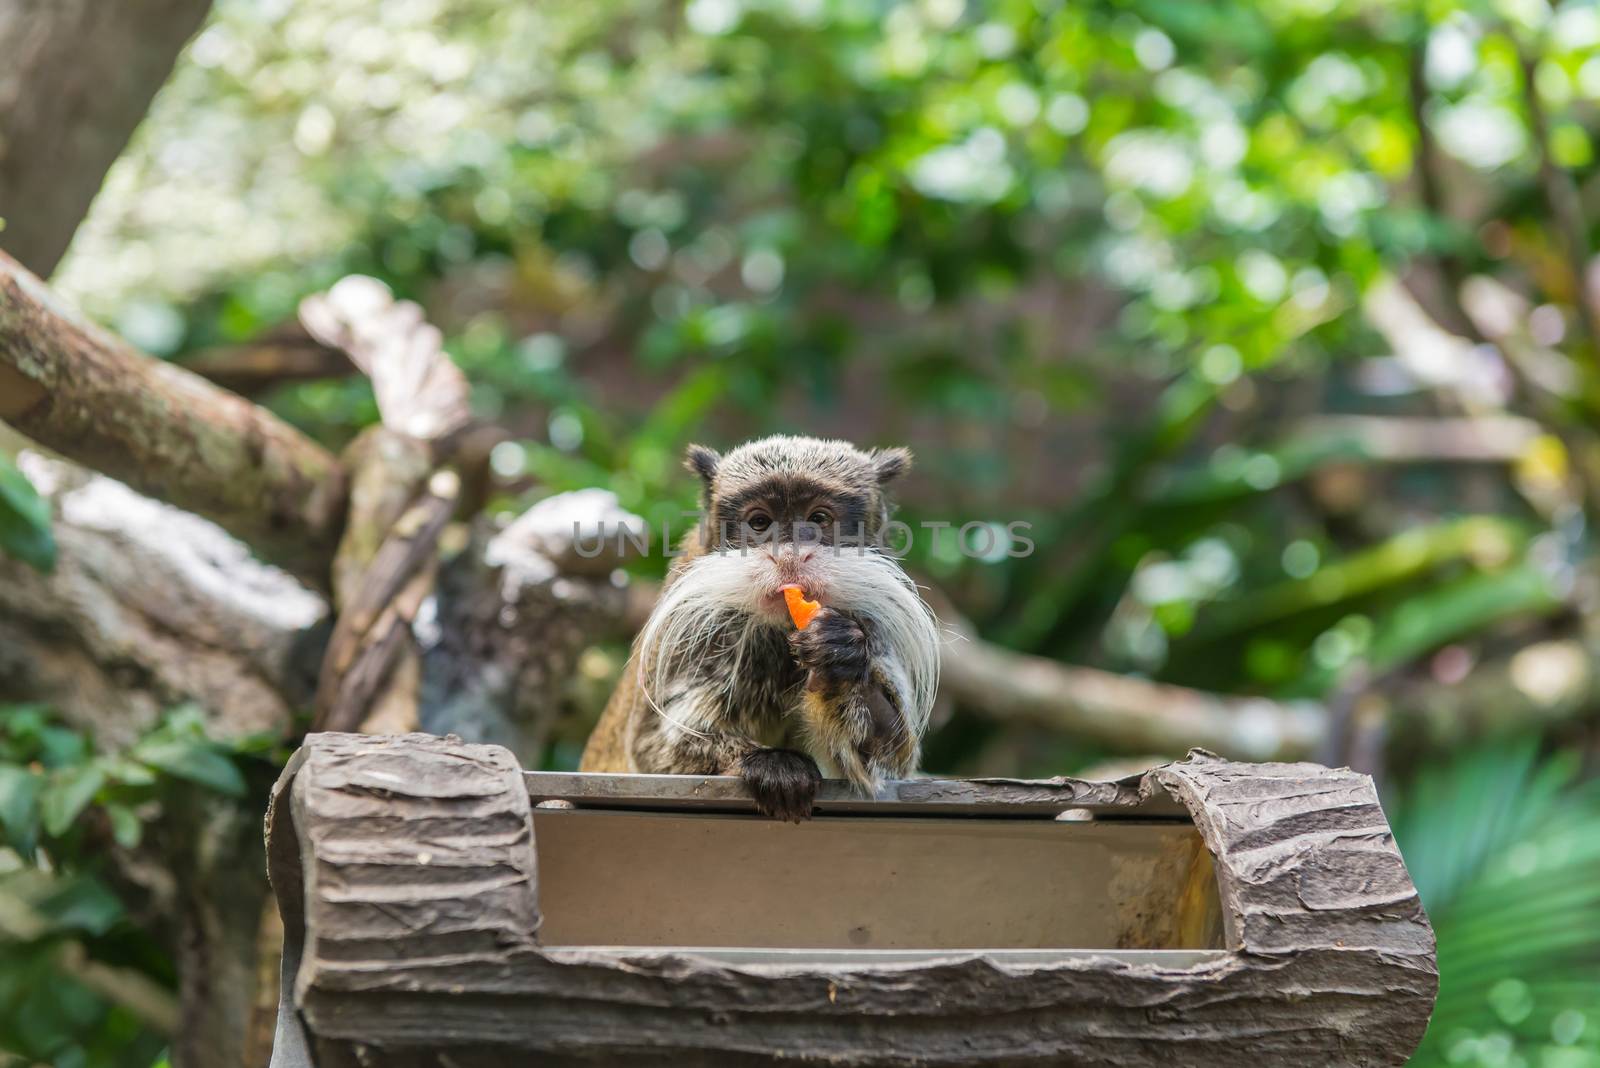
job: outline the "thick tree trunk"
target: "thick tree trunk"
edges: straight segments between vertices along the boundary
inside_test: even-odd
[[[0,555],[0,696],[46,701],[75,726],[92,731],[101,744],[126,745],[155,724],[163,710],[190,700],[206,711],[209,731],[222,738],[289,731],[295,711],[309,702],[326,629],[327,603],[286,574],[253,560],[247,549],[210,523],[144,497],[111,480],[30,452],[20,458],[24,471],[51,502],[59,556],[55,569],[46,576]]]
[[[344,475],[333,455],[270,413],[176,366],[148,358],[81,318],[25,269],[0,252],[0,419],[35,441],[169,503],[212,520],[256,549],[262,556],[323,587],[344,518]]]
[[[212,4],[205,0],[0,0],[0,214],[6,221],[0,245],[41,277],[52,274],[110,167],[145,114],[154,95],[167,78],[182,47],[199,26]]]

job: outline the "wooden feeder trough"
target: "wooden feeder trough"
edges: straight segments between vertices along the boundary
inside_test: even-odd
[[[813,821],[793,826],[757,817],[738,779],[522,772],[508,750],[434,736],[312,735],[281,776],[267,820],[269,868],[286,933],[274,1068],[504,1068],[515,1065],[747,1065],[778,1061],[835,1065],[1337,1066],[1402,1064],[1421,1038],[1437,988],[1434,938],[1367,776],[1305,764],[1236,764],[1200,752],[1127,781],[910,780],[891,784],[884,799],[865,802],[826,782]]]

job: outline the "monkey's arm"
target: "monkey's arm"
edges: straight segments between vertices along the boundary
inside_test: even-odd
[[[823,756],[866,794],[876,793],[884,777],[904,777],[916,769],[919,741],[905,707],[909,686],[906,669],[860,620],[831,609],[824,609],[806,629],[795,632],[790,639],[798,662],[808,675],[799,711],[809,737]]]
[[[674,692],[664,699],[659,710],[642,700],[633,711],[635,717],[629,743],[631,770],[646,773],[738,775],[745,781],[760,813],[793,823],[810,818],[813,801],[822,777],[814,759],[796,750],[765,747],[751,737],[752,730],[740,728],[741,719],[724,705],[725,691],[714,683],[699,683]]]

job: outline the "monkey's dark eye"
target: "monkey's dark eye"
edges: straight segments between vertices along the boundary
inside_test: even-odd
[[[758,512],[749,516],[746,521],[747,525],[753,530],[758,533],[763,532],[771,526],[772,522],[771,517],[763,513]]]
[[[828,526],[833,521],[830,512],[820,510],[811,514],[808,520],[809,523],[821,527]]]

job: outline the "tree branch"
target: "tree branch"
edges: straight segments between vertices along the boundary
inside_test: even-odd
[[[0,137],[0,213],[8,217],[0,244],[41,276],[49,277],[101,186],[106,173],[145,114],[154,95],[167,78],[186,40],[197,30],[211,6],[210,0],[49,0],[0,0]]]
[[[1503,412],[1480,415],[1453,417],[1352,415],[1325,415],[1308,417],[1301,421],[1293,438],[1295,442],[1348,441],[1359,443],[1364,458],[1374,462],[1396,464],[1513,463],[1522,458],[1543,431],[1536,421]]]
[[[250,343],[205,350],[184,359],[181,366],[222,387],[247,397],[255,397],[281,385],[334,378],[346,378],[359,372],[345,352],[313,339],[296,323],[270,332]]]
[[[443,348],[443,336],[414,302],[398,300],[376,279],[352,274],[300,305],[301,324],[319,341],[342,352],[371,379],[383,424],[367,430],[346,452],[345,463],[352,476],[350,516],[332,569],[338,618],[319,681],[314,729],[403,733],[418,727],[421,663],[413,628],[423,604],[434,594],[439,537],[459,506],[462,482],[454,471],[432,469],[446,460],[471,420],[468,383]]]
[[[345,481],[341,466],[331,454],[267,411],[180,368],[147,357],[80,317],[23,267],[0,252],[0,419],[39,443],[149,495],[213,520],[264,556],[322,587],[344,519]]]
[[[1041,727],[1109,744],[1124,752],[1180,753],[1197,746],[1237,759],[1288,760],[1307,758],[1323,746],[1328,725],[1324,711],[1314,702],[1283,703],[1264,698],[1222,695],[1059,662],[1008,650],[974,638],[947,641],[942,658],[941,684],[945,692],[965,708],[997,722]]]

